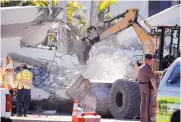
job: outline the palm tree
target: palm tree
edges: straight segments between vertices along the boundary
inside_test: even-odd
[[[80,38],[82,38],[87,27],[87,22],[84,16],[80,14],[75,15],[75,12],[79,12],[79,14],[82,9],[83,11],[83,6],[79,3],[73,1],[71,2],[66,2],[66,6],[62,7],[58,6],[58,4],[49,5],[51,4],[49,3],[44,1],[43,3],[42,3],[38,1],[28,4],[30,5],[34,5],[39,6],[39,12],[43,13],[41,14],[33,21],[30,23],[37,24],[43,24],[49,22],[57,22],[58,24],[57,28],[54,30],[58,31],[59,39],[61,42],[58,44],[64,43],[63,46],[67,48],[68,48],[69,51],[67,52],[72,52],[72,47],[74,42]],[[57,18],[57,16],[62,12],[66,13],[66,16],[67,20],[64,19],[66,18]],[[25,3],[23,2],[20,4],[22,5]],[[65,40],[69,40],[67,41],[65,43]],[[60,49],[62,47],[61,45]],[[67,32],[68,30],[68,34]],[[46,39],[45,41],[47,41]]]
[[[32,6],[45,7],[50,5],[51,3],[54,7],[55,6],[58,4],[58,0],[52,0],[52,2],[50,2],[47,0],[20,0],[16,1],[6,0],[1,0],[1,7],[17,6]]]
[[[117,4],[118,2],[118,0],[102,0],[100,1],[91,1],[91,7],[90,22],[90,26],[96,26],[97,30],[98,28],[99,33],[100,33],[104,32],[107,28],[111,27],[114,23],[113,22],[111,23],[106,23],[105,25],[104,21],[108,20],[113,17],[112,16],[112,15],[110,11],[110,6],[113,4]]]
[[[90,26],[95,26],[96,24],[97,22],[98,24],[98,15],[97,17],[98,11],[97,13],[98,3],[100,2],[96,1],[91,1],[91,7],[90,20]]]
[[[110,12],[110,6],[113,4],[118,4],[118,0],[112,0],[106,1],[108,0],[102,0],[104,1],[99,1],[98,10],[98,18],[99,22],[103,22],[111,18],[112,16],[112,14]],[[107,25],[104,24],[103,27],[106,27],[104,30],[108,27],[112,26],[111,25],[111,23],[110,23]]]
[[[16,6],[20,6],[18,5],[20,1],[15,1],[5,0],[1,0],[1,7],[5,7]]]

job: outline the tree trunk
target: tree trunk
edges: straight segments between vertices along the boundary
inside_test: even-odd
[[[59,32],[59,36],[60,44],[58,48],[58,52],[65,54],[68,54],[68,42],[67,31],[65,27],[62,27],[60,24]],[[58,3],[59,6],[64,8],[64,16],[63,14],[64,18],[63,20],[66,24],[67,22],[67,1],[59,1],[59,5]]]
[[[91,6],[90,10],[91,8],[90,17],[90,26],[95,26],[98,21],[97,11],[98,5],[98,1],[91,1]]]

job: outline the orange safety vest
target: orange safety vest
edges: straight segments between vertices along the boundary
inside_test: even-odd
[[[21,73],[20,71],[20,81],[18,81],[18,84],[17,89],[23,89],[21,88],[30,89],[32,86],[32,76],[31,71],[30,73],[29,70],[27,75],[27,71],[25,75],[23,70]]]
[[[8,88],[9,90],[13,88],[8,81],[8,73],[6,73],[2,75],[1,88]],[[9,81],[12,82],[14,81]]]
[[[6,66],[8,65],[8,61],[9,61],[8,57],[4,58],[1,58],[1,59],[3,62],[3,64],[0,70],[0,77],[1,81],[0,79],[1,85],[0,87],[3,88],[8,88],[9,90],[13,88],[14,86],[14,80],[15,82],[14,77],[14,69],[7,69],[10,71],[6,71]]]

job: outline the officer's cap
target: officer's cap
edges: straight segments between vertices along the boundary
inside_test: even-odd
[[[144,59],[147,60],[152,60],[153,58],[154,57],[150,54],[145,54]]]

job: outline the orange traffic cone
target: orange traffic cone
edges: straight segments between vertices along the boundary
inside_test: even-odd
[[[77,118],[78,112],[78,100],[76,98],[74,101],[73,111],[72,116],[72,122],[78,122]]]

